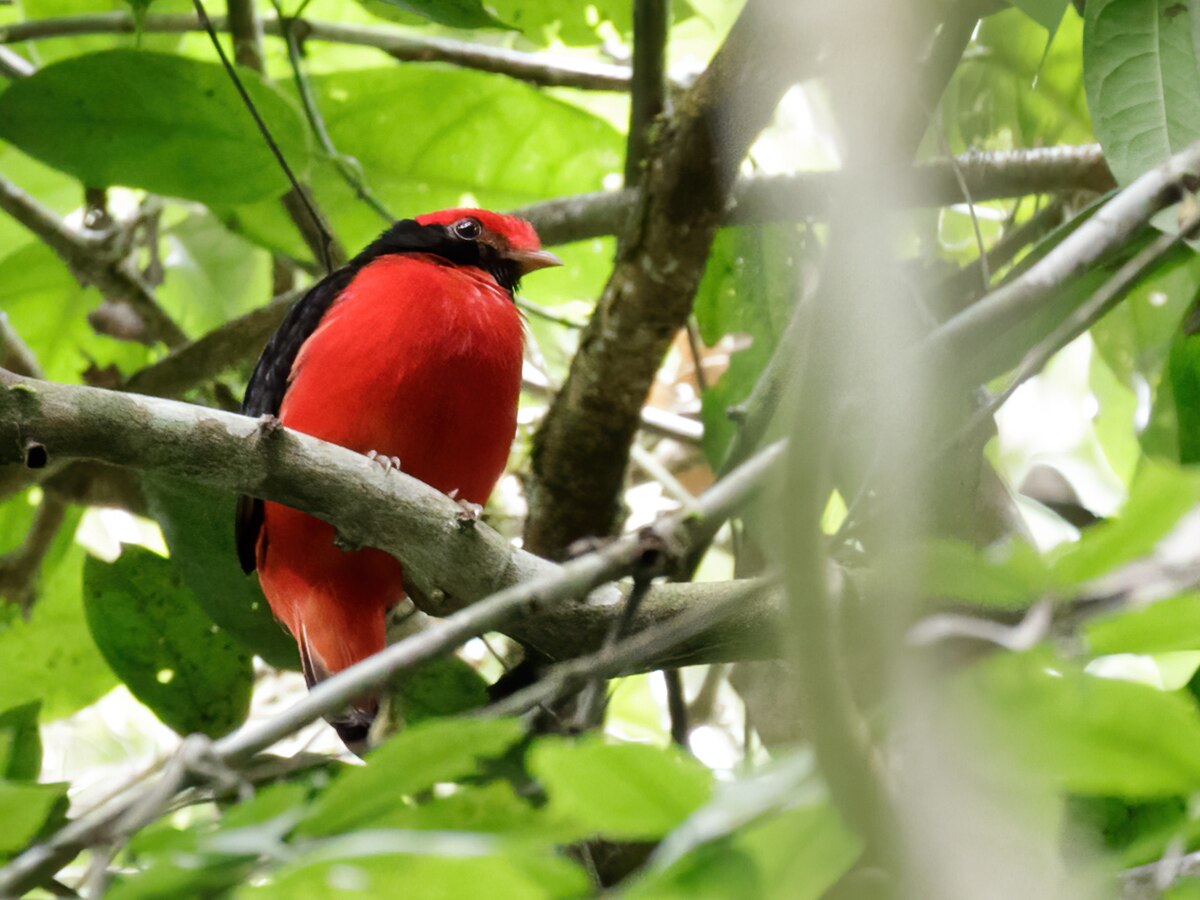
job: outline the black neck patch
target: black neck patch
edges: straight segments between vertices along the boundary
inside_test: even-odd
[[[426,253],[440,257],[453,264],[477,267],[489,273],[511,295],[519,285],[520,273],[516,264],[500,255],[494,247],[476,240],[459,237],[444,225],[423,225],[412,219],[399,220],[370,244],[350,262],[348,267],[355,272],[381,256],[409,253]]]

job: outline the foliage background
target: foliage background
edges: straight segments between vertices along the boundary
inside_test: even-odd
[[[906,86],[936,68],[936,48],[889,73],[886,54],[863,76],[913,138],[918,164],[954,156],[951,193],[931,197],[887,121],[874,119],[877,157],[904,166],[864,177],[853,90],[835,52],[856,61],[834,17],[816,20],[835,53],[814,55],[816,75],[792,87],[738,169],[752,184],[817,186],[833,199],[721,229],[704,264],[689,323],[663,358],[646,404],[689,419],[699,441],[641,431],[621,490],[626,531],[682,508],[765,438],[792,434],[790,467],[705,552],[694,578],[713,584],[782,570],[789,592],[766,663],[723,657],[682,670],[686,723],[659,672],[613,679],[603,729],[581,737],[530,735],[518,720],[445,715],[476,703],[517,649],[502,633],[465,644],[454,662],[424,668],[401,687],[409,725],[358,766],[320,724],[301,731],[240,772],[220,771],[173,799],[145,828],[107,831],[42,887],[124,897],[389,895],[584,896],[613,884],[632,896],[990,896],[1193,895],[1200,761],[1199,474],[1200,352],[1188,318],[1200,293],[1200,265],[1188,243],[1154,254],[1107,312],[1066,336],[1057,327],[1116,278],[1133,256],[1195,216],[1195,170],[1179,202],[1052,289],[1037,312],[966,350],[967,385],[948,366],[911,381],[904,362],[924,334],[1019,277],[1094,213],[1099,191],[1120,190],[1200,138],[1200,8],[1164,0],[1032,0],[954,4],[911,0],[889,12],[846,12],[848,23],[929,22],[938,41],[966,27],[929,105],[904,103]],[[0,56],[0,175],[63,220],[93,260],[131,259],[178,335],[147,334],[147,319],[13,218],[0,216],[0,318],[4,365],[17,369],[23,344],[46,380],[134,388],[138,373],[313,279],[321,262],[278,199],[289,187],[201,32],[171,33],[161,16],[192,14],[184,0],[21,0],[0,8]],[[303,693],[290,641],[273,625],[256,585],[236,571],[226,494],[159,473],[130,481],[92,470],[83,488],[61,479],[36,483],[14,466],[0,471],[0,784],[0,858],[12,860],[115,792],[121,781],[171,758],[187,734],[219,735],[274,715]],[[375,46],[307,37],[293,59],[276,26],[262,41],[262,75],[239,69],[272,135],[351,254],[395,217],[458,204],[510,210],[623,186],[630,105],[625,91],[543,85],[468,65],[393,59]],[[455,42],[522,53],[546,66],[628,72],[635,18],[629,0],[292,1],[286,15],[443,49]],[[618,228],[592,227],[597,236],[554,247],[567,265],[531,278],[523,297],[530,341],[520,434],[488,521],[515,540],[529,511],[534,436],[564,380],[613,267]],[[675,0],[665,52],[676,100],[718,50],[742,8],[740,0]],[[232,408],[254,361],[245,353],[182,392],[191,403]],[[60,17],[111,13],[141,22],[141,33],[55,34]],[[791,366],[810,378],[784,383],[757,435],[730,408],[756,410],[761,388]],[[987,406],[1031,349],[1048,356],[998,409]],[[950,455],[944,450],[982,403],[989,434]],[[843,167],[858,174],[862,195],[810,177]],[[899,211],[871,188],[884,182],[905,200]],[[39,24],[41,37],[18,41],[7,28]],[[1066,164],[1045,176],[1054,146]]]

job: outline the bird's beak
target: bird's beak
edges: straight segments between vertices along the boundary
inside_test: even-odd
[[[522,276],[536,270],[563,265],[563,261],[557,256],[548,250],[510,250],[507,255],[510,260],[516,264]]]

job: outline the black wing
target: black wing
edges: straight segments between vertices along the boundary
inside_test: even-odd
[[[251,416],[278,415],[288,386],[291,371],[300,348],[315,330],[335,299],[351,281],[358,267],[346,266],[321,280],[291,308],[283,322],[270,339],[259,358],[248,383],[242,407],[243,414]],[[263,504],[260,499],[239,495],[236,508],[235,533],[238,557],[244,571],[248,574],[256,569],[256,546],[263,519]]]

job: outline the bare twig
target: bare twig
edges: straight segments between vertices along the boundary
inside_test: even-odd
[[[674,647],[711,626],[713,621],[728,613],[730,606],[746,600],[748,593],[742,597],[730,596],[727,600],[704,609],[693,607],[671,620],[639,632],[627,639],[607,646],[594,654],[555,666],[534,684],[487,708],[483,713],[492,716],[504,716],[521,714],[577,690],[593,679],[605,679],[628,673],[647,657],[663,658]]]
[[[1117,194],[1053,250],[1023,273],[940,326],[913,351],[914,358],[939,361],[962,379],[979,382],[1000,373],[982,367],[988,363],[980,351],[996,340],[998,335],[1021,323],[1060,287],[1092,267],[1107,254],[1127,243],[1157,212],[1181,198],[1181,189],[1193,190],[1200,182],[1200,141],[1152,169]]]
[[[18,53],[6,47],[0,46],[0,76],[12,79],[26,78],[34,73],[35,66]]]
[[[126,380],[122,388],[133,392],[162,397],[177,397],[217,376],[222,372],[253,358],[282,321],[291,305],[304,293],[300,290],[294,290],[275,298],[269,303],[215,328],[204,336],[177,348],[162,359],[133,373]]]
[[[666,48],[671,15],[670,0],[641,0],[633,4],[633,70],[625,174],[625,186],[635,186],[640,179],[641,171],[652,137],[651,130],[654,122],[666,109],[667,95]]]
[[[279,0],[271,0],[277,14],[281,31],[286,44],[289,59],[298,93],[311,128],[321,147],[330,158],[342,178],[351,188],[359,199],[363,201],[389,225],[396,218],[366,185],[361,168],[356,161],[346,157],[337,150],[327,129],[308,80],[304,75],[299,43],[296,36],[295,20],[285,17]]]
[[[42,561],[49,550],[61,527],[65,516],[66,504],[55,496],[47,494],[43,498],[35,514],[31,528],[20,547],[0,557],[0,596],[19,606],[23,616],[28,617],[37,596],[36,584]]]
[[[626,91],[630,84],[630,71],[628,67],[572,58],[553,59],[544,54],[527,53],[451,39],[419,36],[393,28],[298,19],[299,39],[373,47],[400,61],[442,62],[505,75],[538,85],[571,87],[593,90]],[[26,21],[0,27],[0,44],[91,34],[134,33],[136,29],[135,17],[128,13],[112,12]],[[203,30],[198,17],[186,15],[145,15],[141,26],[145,33],[183,33]],[[263,21],[263,31],[270,36],[282,36],[282,28],[277,18]],[[227,24],[223,17],[213,17],[217,30],[226,30]]]
[[[139,316],[144,328],[144,338],[150,342],[161,341],[170,347],[186,342],[187,337],[158,304],[151,291],[133,269],[129,259],[114,259],[107,250],[106,236],[72,230],[56,215],[14,184],[0,176],[0,209],[6,212],[50,247],[82,283],[94,285],[109,299],[128,304]]]
[[[1015,151],[973,152],[955,157],[954,162],[939,159],[893,172],[891,177],[912,188],[904,193],[903,201],[913,206],[936,207],[960,203],[963,193],[955,171],[960,172],[975,203],[1030,195],[1081,192],[1105,193],[1116,186],[1098,144]],[[735,183],[728,209],[723,212],[722,224],[763,224],[828,218],[833,199],[846,177],[839,171],[823,171],[784,176],[746,176]],[[546,244],[559,244],[620,233],[638,202],[639,193],[631,188],[621,191],[584,194],[535,203],[514,211],[534,224]]]
[[[197,15],[232,83],[265,142],[292,187],[282,203],[317,259],[328,273],[345,262],[345,252],[334,238],[328,224],[298,180],[258,111],[235,68],[228,58],[213,25],[204,8],[202,0],[193,0]],[[253,35],[242,35],[242,41],[251,40]],[[253,8],[248,15],[253,20]],[[235,19],[234,25],[242,20]]]
[[[19,374],[34,377],[41,377],[42,371],[36,356],[12,326],[7,314],[0,310],[0,367],[6,368]]]
[[[1126,263],[1085,302],[1076,308],[1047,335],[1026,353],[1010,377],[1004,389],[976,408],[969,421],[947,447],[956,445],[983,427],[1027,380],[1041,371],[1056,353],[1087,330],[1123,299],[1140,281],[1200,230],[1200,216],[1194,216],[1175,233],[1161,235]]]

